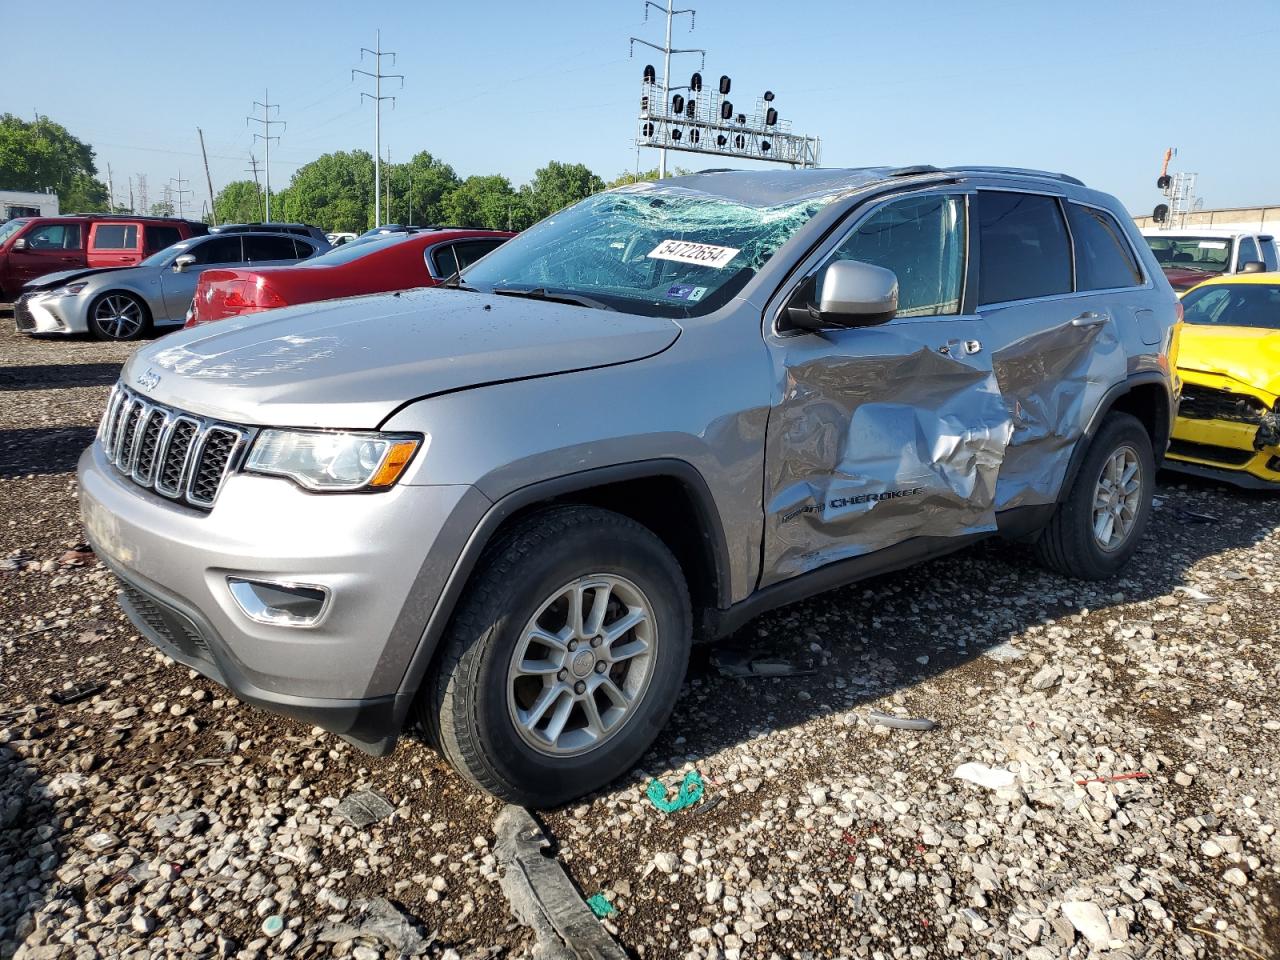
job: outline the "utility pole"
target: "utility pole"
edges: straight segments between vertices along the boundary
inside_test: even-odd
[[[377,30],[376,49],[361,48],[360,57],[362,64],[366,53],[371,55],[375,61],[375,72],[356,68],[352,68],[352,80],[358,73],[375,80],[375,93],[371,94],[361,90],[361,102],[367,97],[374,102],[375,112],[375,227],[381,225],[381,172],[380,121],[381,101],[390,99],[394,110],[395,97],[381,95],[381,80],[386,79],[399,79],[403,89],[404,76],[399,74],[383,74],[382,69],[382,57],[389,56],[394,67],[396,54],[390,51],[382,51],[380,40],[380,30]]]
[[[639,42],[664,54],[664,66],[662,80],[662,95],[665,114],[668,107],[671,92],[670,79],[671,54],[692,53],[702,54],[705,66],[705,51],[700,49],[675,49],[671,46],[673,18],[678,15],[690,14],[690,31],[694,28],[696,12],[693,8],[674,10],[672,0],[666,0],[665,8],[652,0],[645,0],[645,18],[647,22],[650,6],[665,14],[665,44],[661,47],[639,38],[631,37],[632,50],[635,42]],[[659,149],[659,179],[665,178],[667,153],[666,147],[662,145]]]
[[[262,192],[256,156],[251,153],[250,159],[251,165],[251,169],[243,172],[252,172],[258,197],[259,217],[262,218]]]
[[[212,226],[217,226],[217,216],[214,204],[214,195],[202,131],[198,126],[197,130],[201,146],[203,164],[206,175],[206,180],[209,197],[209,211],[212,221]]]
[[[183,187],[183,184],[190,181],[182,176],[180,170],[177,178],[170,178],[170,185],[176,182],[177,188],[167,187],[166,190],[171,189],[173,194],[176,194],[178,198],[177,203],[178,216],[185,219],[185,205],[184,194],[192,193],[192,191]]]
[[[277,124],[287,128],[286,122],[278,119],[270,119],[270,113],[272,109],[279,111],[279,105],[269,103],[269,92],[264,91],[264,102],[255,101],[253,106],[262,108],[263,114],[261,118],[252,116],[246,117],[246,123],[260,123],[263,127],[263,133],[254,132],[255,140],[260,139],[265,142],[265,156],[263,165],[265,184],[265,221],[270,222],[270,207],[271,197],[270,190],[269,161],[270,143],[274,140],[279,141],[279,136],[270,134],[271,126]]]
[[[392,222],[391,185],[391,181],[393,170],[391,158],[391,149],[389,148],[387,154],[387,161],[388,175],[386,179],[386,198],[387,216],[388,222]]]
[[[115,214],[114,189],[111,165],[108,161],[107,166],[109,196],[108,209],[108,213]]]
[[[137,213],[134,200],[133,178],[129,175],[128,179],[129,195],[129,205],[130,213],[134,215]]]

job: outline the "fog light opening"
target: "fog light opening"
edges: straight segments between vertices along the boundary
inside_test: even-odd
[[[306,584],[227,577],[227,584],[232,597],[245,615],[256,622],[278,626],[311,627],[319,623],[327,609],[330,593],[326,587]]]

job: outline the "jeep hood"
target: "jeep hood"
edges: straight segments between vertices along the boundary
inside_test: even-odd
[[[449,290],[422,289],[301,305],[214,322],[178,332],[136,352],[124,368],[123,381],[154,400],[202,415],[244,424],[374,429],[405,402],[471,387],[624,363],[657,354],[673,344],[682,331],[674,321],[549,302]]]
[[[1183,370],[1222,375],[1272,395],[1280,394],[1280,330],[1251,327],[1220,326],[1205,324],[1184,324],[1181,331],[1178,365]]]

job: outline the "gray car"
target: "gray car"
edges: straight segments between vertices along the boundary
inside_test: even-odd
[[[120,576],[123,605],[141,632],[177,661],[231,688],[242,700],[328,728],[375,754],[387,752],[414,721],[461,772],[492,793],[527,805],[550,806],[594,789],[632,768],[670,717],[693,641],[728,635],[763,611],[998,535],[1030,542],[1042,562],[1068,576],[1102,579],[1123,568],[1142,538],[1177,396],[1169,359],[1178,301],[1119,202],[1066,176],[998,167],[773,171],[713,171],[600,193],[543,221],[437,288],[311,304],[187,330],[132,355],[79,469],[83,521],[99,556]]]
[[[34,334],[91,334],[103,340],[134,340],[154,329],[184,323],[201,273],[210,268],[291,264],[314,255],[321,247],[312,239],[285,234],[247,232],[195,237],[178,242],[150,256],[136,266],[123,268],[91,268],[47,274],[26,285],[13,310],[18,331]]]

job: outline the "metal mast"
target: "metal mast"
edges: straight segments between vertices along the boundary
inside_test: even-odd
[[[246,123],[256,122],[263,125],[263,133],[254,133],[254,140],[261,139],[265,142],[265,154],[263,167],[265,183],[265,221],[270,222],[270,203],[271,199],[269,171],[269,163],[270,143],[274,140],[279,141],[279,136],[270,134],[272,125],[278,124],[287,128],[285,121],[277,119],[270,119],[270,110],[279,110],[279,105],[269,103],[269,92],[264,90],[264,102],[255,101],[253,106],[262,108],[264,115],[260,118],[252,116],[246,117]]]
[[[356,68],[352,68],[352,80],[358,73],[375,80],[375,91],[373,95],[361,90],[361,103],[366,96],[375,103],[375,148],[374,152],[375,168],[375,227],[382,224],[381,195],[381,175],[380,119],[381,101],[390,99],[394,109],[395,97],[381,95],[381,80],[386,79],[399,79],[403,89],[404,76],[399,74],[383,74],[381,66],[383,56],[389,56],[394,66],[396,53],[382,50],[380,40],[380,30],[377,30],[376,49],[362,48],[360,58],[363,64],[365,53],[370,54],[375,59],[375,73]]]
[[[167,188],[172,194],[176,194],[178,198],[178,216],[185,219],[185,204],[184,195],[194,192],[191,190],[183,187],[184,183],[189,182],[188,178],[183,178],[180,170],[177,178],[170,178],[170,186],[176,182],[176,187],[171,186]]]
[[[640,38],[630,37],[632,51],[636,42],[664,53],[664,70],[662,80],[663,104],[668,102],[672,89],[684,89],[670,87],[670,62],[672,54],[697,53],[701,55],[705,66],[705,49],[675,49],[671,47],[673,17],[686,13],[690,15],[690,31],[694,30],[696,10],[691,8],[683,9],[673,9],[672,0],[666,0],[665,8],[652,0],[645,0],[645,19],[647,23],[650,7],[665,13],[665,45],[658,46]],[[665,178],[666,174],[667,147],[659,147],[659,178]]]

